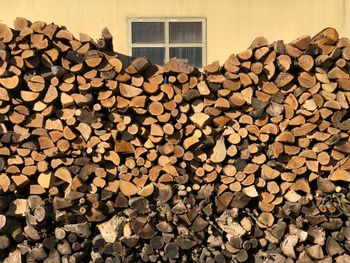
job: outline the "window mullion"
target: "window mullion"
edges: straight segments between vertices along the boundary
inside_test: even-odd
[[[136,44],[131,44],[131,47],[165,47],[165,44],[160,44],[146,43],[142,44],[144,43],[138,43]]]
[[[165,23],[165,59],[164,63],[168,62],[169,60],[169,20],[166,20]]]
[[[204,44],[198,43],[178,43],[174,44],[169,44],[169,47],[204,47]]]
[[[207,35],[206,28],[206,22],[202,21],[202,42],[203,46],[202,51],[202,66],[206,65],[207,61],[206,62],[207,58],[207,37],[206,33]]]

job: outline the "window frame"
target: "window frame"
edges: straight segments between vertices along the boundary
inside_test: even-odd
[[[202,48],[202,67],[206,66],[207,58],[207,45],[206,18],[200,17],[172,17],[150,18],[143,17],[137,18],[133,17],[127,19],[128,27],[128,46],[129,56],[133,57],[132,56],[132,48],[145,48],[152,47],[157,48],[157,47],[161,48],[165,48],[165,59],[164,64],[170,59],[169,55],[170,51],[170,48],[185,47],[191,48],[194,47],[198,47]],[[202,43],[169,43],[169,32],[170,28],[169,23],[172,22],[202,22]],[[164,22],[164,37],[165,43],[132,43],[132,22]]]

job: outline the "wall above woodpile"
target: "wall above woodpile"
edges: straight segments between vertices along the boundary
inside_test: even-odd
[[[81,32],[87,33],[93,38],[98,38],[103,28],[108,27],[114,37],[114,45],[117,51],[129,56],[129,37],[128,18],[174,18],[181,17],[190,18],[194,17],[205,18],[207,22],[207,52],[206,62],[210,63],[217,60],[223,63],[230,54],[246,48],[256,36],[264,36],[271,42],[282,39],[288,42],[302,35],[314,35],[322,28],[330,26],[335,27],[341,35],[350,35],[350,0],[315,0],[311,1],[297,0],[293,1],[287,0],[222,0],[218,1],[206,0],[150,0],[146,1],[140,0],[108,0],[98,1],[94,0],[76,1],[67,0],[55,1],[32,0],[28,1],[21,0],[3,1],[1,19],[3,23],[10,25],[17,16],[23,16],[33,21],[40,20],[67,26],[72,33],[77,35]]]

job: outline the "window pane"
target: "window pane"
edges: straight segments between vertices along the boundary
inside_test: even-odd
[[[147,57],[153,64],[157,64],[162,65],[164,64],[165,56],[165,48],[154,48],[149,47],[145,48],[132,48],[132,55],[134,58],[138,57],[143,56]]]
[[[176,57],[180,59],[183,59],[187,64],[196,66],[197,67],[202,67],[202,48],[198,47],[180,47],[178,48],[170,48],[169,52],[170,58]]]
[[[165,42],[164,29],[164,22],[132,22],[132,43],[163,43]]]
[[[202,43],[202,22],[170,22],[169,25],[169,42],[172,43]]]

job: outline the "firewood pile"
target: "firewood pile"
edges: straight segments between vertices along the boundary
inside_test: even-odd
[[[282,41],[270,43],[263,37],[256,38],[247,50],[232,56],[222,65],[215,61],[201,71],[172,58],[165,66],[152,65],[146,58],[137,58],[127,66],[110,50],[111,38],[95,41],[83,33],[77,40],[65,27],[17,18],[13,29],[0,23],[0,253],[2,262],[42,262],[46,263],[105,262],[301,262],[341,263],[350,261],[350,158],[350,80],[349,76],[350,42],[349,38],[339,38],[335,28],[326,28],[314,37],[303,36],[287,44]]]

